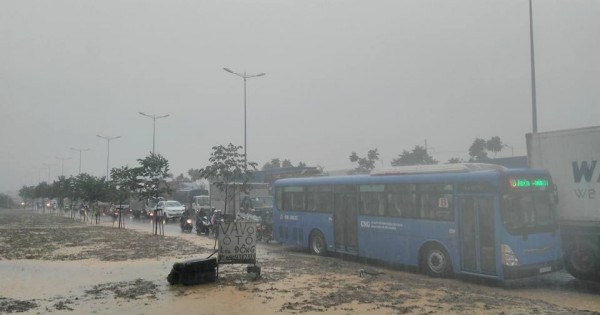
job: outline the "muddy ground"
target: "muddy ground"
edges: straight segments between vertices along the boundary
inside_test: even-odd
[[[0,313],[51,314],[165,314],[169,313],[216,314],[452,314],[600,314],[600,296],[596,286],[584,286],[576,280],[563,282],[560,288],[553,287],[554,281],[541,277],[534,281],[526,281],[508,288],[494,283],[481,283],[463,279],[435,279],[413,272],[409,272],[341,257],[318,257],[275,244],[260,244],[258,251],[259,263],[262,267],[262,277],[256,281],[245,272],[245,266],[237,265],[221,266],[217,283],[192,286],[169,285],[165,279],[173,263],[191,258],[207,257],[213,250],[214,240],[192,234],[155,236],[147,229],[116,229],[108,221],[95,225],[64,217],[35,213],[29,210],[0,210]],[[360,269],[369,271],[360,275]]]

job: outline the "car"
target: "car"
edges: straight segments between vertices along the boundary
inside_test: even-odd
[[[171,219],[178,218],[182,216],[185,210],[185,206],[178,201],[174,200],[168,200],[164,201],[159,201],[158,205],[158,209],[163,211],[164,215],[167,219]]]

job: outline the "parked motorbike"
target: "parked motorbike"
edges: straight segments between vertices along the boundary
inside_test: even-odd
[[[191,218],[182,217],[180,220],[180,225],[182,232],[191,232],[193,227],[192,220]]]
[[[211,226],[210,220],[205,216],[200,219],[196,219],[196,232],[199,236],[201,234],[208,235],[210,234]]]

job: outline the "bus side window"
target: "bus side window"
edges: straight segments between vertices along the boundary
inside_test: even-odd
[[[292,194],[292,210],[297,211],[305,211],[305,204],[304,197],[305,197],[303,192],[295,192],[293,193]]]
[[[283,210],[286,211],[291,211],[292,209],[292,193],[283,192]]]
[[[402,217],[403,211],[403,207],[401,203],[401,194],[389,193],[387,194],[388,204],[388,208],[386,214],[386,215],[394,217]]]

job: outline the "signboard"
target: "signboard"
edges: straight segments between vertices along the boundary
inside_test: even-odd
[[[245,264],[249,263],[254,264],[256,261],[256,222],[246,221],[240,221],[236,222],[221,222],[218,226],[218,264]]]

